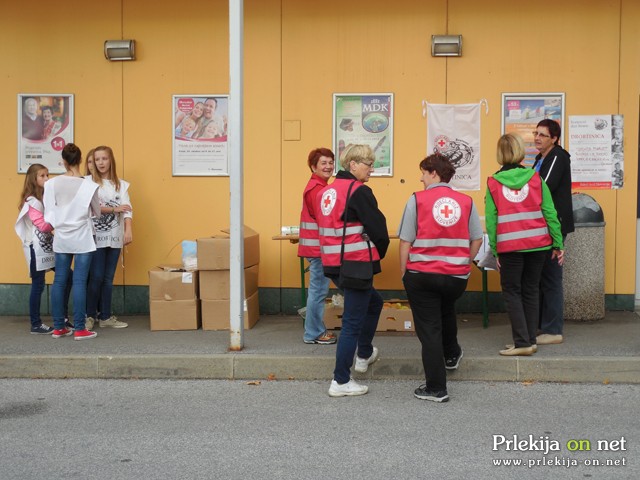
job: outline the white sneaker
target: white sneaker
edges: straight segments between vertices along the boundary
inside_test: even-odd
[[[95,319],[92,317],[87,317],[85,321],[85,329],[90,331],[93,330],[95,322]]]
[[[111,328],[124,328],[128,327],[128,324],[124,322],[119,321],[116,316],[112,315],[109,319],[105,320],[102,320],[99,322],[100,328],[110,327]]]
[[[356,357],[355,366],[354,368],[356,372],[363,373],[367,372],[368,366],[374,363],[378,358],[378,351],[377,347],[373,347],[373,351],[371,356],[367,359],[363,359],[359,357]]]
[[[368,386],[358,384],[357,382],[350,378],[350,381],[344,384],[339,384],[334,380],[332,380],[330,388],[328,392],[329,396],[333,397],[352,396],[365,395],[368,391]]]

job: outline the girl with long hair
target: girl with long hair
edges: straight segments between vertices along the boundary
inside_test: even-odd
[[[16,233],[21,240],[31,279],[31,287],[29,301],[29,312],[31,324],[31,334],[51,334],[53,329],[42,322],[40,315],[40,309],[41,297],[44,290],[46,272],[54,267],[54,256],[52,246],[53,241],[52,226],[44,220],[44,207],[42,201],[45,183],[48,179],[48,169],[40,164],[32,164],[27,170],[23,187],[18,205],[19,213],[15,226]]]
[[[116,172],[116,163],[112,149],[107,146],[97,146],[93,152],[93,159],[94,167],[92,175],[93,181],[99,185],[98,193],[100,200],[101,215],[93,221],[96,234],[96,243],[97,249],[90,269],[87,308],[87,322],[88,328],[93,326],[95,321],[99,322],[100,327],[125,328],[128,324],[119,320],[111,311],[113,281],[119,257],[123,246],[132,242],[132,209],[128,191],[129,183],[119,178]]]

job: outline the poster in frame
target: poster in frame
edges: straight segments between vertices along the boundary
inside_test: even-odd
[[[229,176],[228,155],[227,123],[228,115],[228,95],[210,94],[212,95],[172,95],[172,176]]]
[[[375,153],[374,171],[371,176],[393,176],[393,124],[394,106],[392,93],[333,93],[333,149],[336,156],[336,173],[340,168],[339,160],[346,147],[351,144],[360,144],[369,145]]]
[[[535,147],[534,138],[532,133],[539,121],[545,119],[551,119],[558,122],[564,133],[565,99],[565,93],[555,92],[557,93],[502,93],[502,107],[501,128],[502,134],[509,133],[517,133],[524,139],[526,153],[523,165],[529,167],[533,165],[535,156],[539,153]],[[562,144],[562,137],[559,142]]]
[[[17,110],[18,164],[17,169],[18,173],[25,173],[31,164],[43,164],[51,174],[60,174],[66,172],[61,157],[61,152],[66,144],[73,142],[74,138],[74,94],[26,94],[20,93],[17,97]]]
[[[571,140],[570,148],[572,185],[572,189],[621,189],[624,184],[624,116],[619,114],[605,114],[601,115],[572,115],[568,117],[568,133]]]

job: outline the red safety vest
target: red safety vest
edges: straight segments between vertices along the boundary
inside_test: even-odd
[[[353,184],[350,195],[363,185],[360,181],[345,179],[337,179],[322,190],[315,199],[318,204],[317,217],[319,228],[320,249],[323,266],[328,267],[335,267],[340,266],[340,259],[344,222],[341,218],[345,209],[348,189]],[[363,239],[364,229],[362,223],[353,221],[346,224],[344,255],[345,260],[365,262],[379,261],[380,257],[375,245],[371,242]]]
[[[300,218],[298,256],[300,257],[315,258],[320,257],[320,245],[318,235],[318,225],[316,220],[312,214],[307,208],[306,197],[309,192],[316,188],[319,190],[328,184],[323,179],[314,174],[310,179],[304,190],[302,208]],[[315,198],[313,198],[314,203],[315,205]]]
[[[458,192],[447,187],[436,187],[414,193],[416,200],[417,231],[415,240],[410,248],[407,269],[420,272],[462,276],[470,274],[470,253],[469,220],[472,207],[472,199],[467,195]]]
[[[546,221],[541,210],[542,196],[542,182],[538,173],[534,173],[530,180],[519,190],[510,189],[502,184],[492,177],[488,177],[488,186],[497,210],[496,249],[499,254],[545,247],[552,245],[552,241]]]

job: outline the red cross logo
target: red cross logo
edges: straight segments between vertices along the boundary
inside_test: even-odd
[[[330,205],[331,201],[331,198],[328,194],[323,201],[325,207],[328,207]]]
[[[450,210],[449,205],[445,204],[444,208],[440,210],[440,213],[443,214],[446,219],[448,219],[450,215],[454,213],[454,211],[452,210]]]
[[[441,147],[441,148],[445,146],[446,145],[446,141],[444,139],[440,139],[437,143],[439,144],[437,145]]]
[[[514,195],[518,196],[520,192],[519,188],[518,190],[512,190],[514,194]]]

